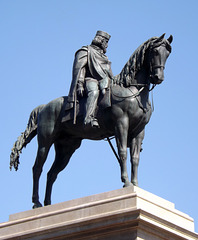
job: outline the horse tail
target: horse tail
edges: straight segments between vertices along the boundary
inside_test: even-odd
[[[22,132],[21,136],[19,136],[13,147],[11,151],[10,160],[10,170],[11,170],[13,166],[17,172],[18,169],[20,153],[22,153],[22,149],[37,135],[37,130],[38,116],[41,111],[44,107],[46,105],[41,105],[37,107],[31,112],[27,126],[24,132]]]

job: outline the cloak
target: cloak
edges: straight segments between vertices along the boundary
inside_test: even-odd
[[[72,103],[75,99],[76,89],[79,79],[79,77],[81,82],[85,80],[86,77],[92,78],[98,80],[100,89],[107,88],[109,83],[109,79],[113,79],[113,74],[111,68],[111,62],[110,62],[105,54],[98,51],[96,46],[95,48],[94,44],[89,46],[84,46],[76,52],[73,66],[73,70],[72,81],[68,97],[68,102]],[[82,80],[82,70],[85,68],[84,75]]]

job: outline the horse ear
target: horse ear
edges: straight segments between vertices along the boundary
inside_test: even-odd
[[[156,43],[157,43],[162,41],[165,35],[165,33],[163,34],[158,38],[153,42]]]
[[[166,40],[171,44],[173,40],[173,36],[171,34],[170,37]]]
[[[165,34],[165,33],[161,35],[158,39],[158,41],[160,41],[164,38]]]

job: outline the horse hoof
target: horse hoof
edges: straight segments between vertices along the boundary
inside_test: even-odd
[[[45,201],[44,203],[44,207],[45,206],[51,205],[51,201]]]
[[[42,207],[42,204],[40,203],[34,203],[33,207],[32,208],[34,209]]]
[[[138,182],[137,181],[133,181],[132,184],[137,187],[138,187]]]
[[[124,184],[123,187],[123,188],[132,186],[134,185],[130,182],[128,182]]]

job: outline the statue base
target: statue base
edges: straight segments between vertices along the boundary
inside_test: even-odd
[[[44,207],[11,215],[8,222],[0,223],[0,239],[21,239],[19,240],[28,239],[34,240],[41,239],[60,239],[76,240],[80,239],[93,240],[132,240],[139,239],[153,240],[170,239],[179,240],[184,239],[193,240],[198,239],[198,234],[194,232],[194,222],[192,218],[185,214],[175,209],[174,204],[157,196],[152,194],[137,187],[130,187],[90,196]]]

